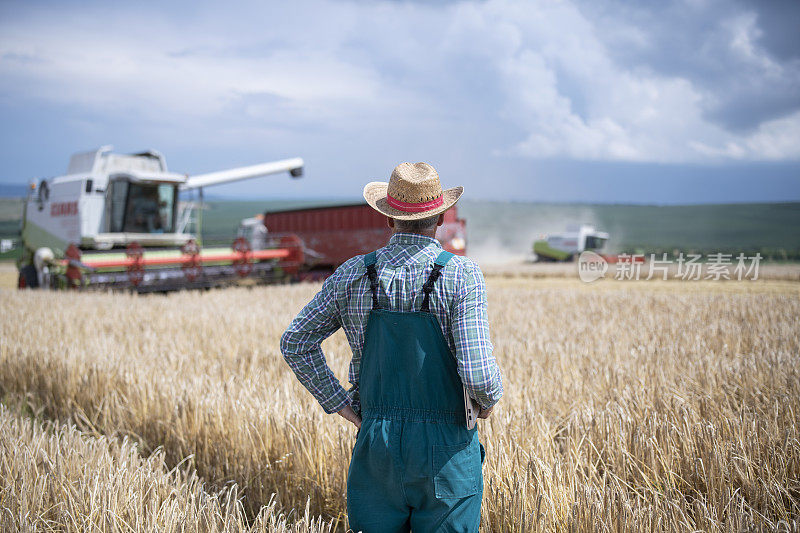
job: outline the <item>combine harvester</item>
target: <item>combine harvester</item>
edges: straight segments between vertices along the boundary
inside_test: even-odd
[[[193,176],[168,172],[164,156],[154,151],[131,154],[115,154],[110,146],[94,151],[72,155],[66,175],[32,184],[24,208],[21,233],[22,255],[18,263],[20,288],[77,289],[128,289],[145,292],[214,287],[233,283],[246,276],[263,282],[279,279],[297,271],[303,262],[303,244],[296,236],[271,234],[259,250],[252,250],[247,240],[238,237],[230,247],[201,248],[200,241],[204,187],[285,172],[296,178],[302,176],[303,160],[296,158]],[[179,203],[178,197],[183,190],[196,192],[200,201]]]
[[[534,242],[533,247],[534,255],[532,261],[570,261],[584,251],[588,250],[600,253],[609,237],[609,233],[596,231],[593,226],[584,224],[568,226],[566,233],[552,234]]]
[[[542,261],[571,261],[575,259],[584,251],[591,251],[600,255],[609,263],[639,263],[644,262],[644,256],[630,256],[610,255],[602,252],[610,235],[606,232],[598,231],[591,225],[584,224],[568,226],[566,233],[552,234],[534,242],[531,262]]]

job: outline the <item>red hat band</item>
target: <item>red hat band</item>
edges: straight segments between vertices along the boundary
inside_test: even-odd
[[[401,211],[411,213],[417,213],[434,209],[443,205],[443,194],[440,194],[436,199],[429,201],[418,203],[411,203],[398,200],[390,195],[387,194],[387,202],[389,206]]]

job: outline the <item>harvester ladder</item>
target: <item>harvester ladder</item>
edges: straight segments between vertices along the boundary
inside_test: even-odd
[[[197,234],[198,229],[198,217],[197,215],[198,203],[190,200],[181,201],[178,222],[178,233],[184,233]]]

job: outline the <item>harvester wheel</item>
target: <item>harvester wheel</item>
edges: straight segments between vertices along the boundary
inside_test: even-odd
[[[26,265],[19,269],[18,289],[32,288],[30,289],[38,288],[38,279],[35,267],[32,265]]]
[[[194,239],[189,239],[181,248],[181,253],[187,256],[182,266],[186,279],[191,282],[198,278],[202,273],[202,266],[199,259],[200,247]]]
[[[250,274],[253,269],[251,249],[249,242],[243,237],[238,237],[234,242],[231,249],[239,256],[232,261],[237,273],[240,277],[245,277]]]
[[[138,286],[142,281],[144,277],[143,256],[143,250],[141,246],[138,242],[131,242],[126,250],[126,255],[131,262],[127,267],[127,269],[129,280],[133,286]]]
[[[82,281],[83,275],[80,268],[71,264],[69,264],[66,269],[65,275],[68,281],[69,287],[74,289],[80,287]],[[68,246],[65,252],[65,257],[70,260],[79,261],[81,260],[81,250],[73,243]]]

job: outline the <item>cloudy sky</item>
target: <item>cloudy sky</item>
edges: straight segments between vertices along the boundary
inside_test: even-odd
[[[425,160],[437,167],[445,185],[465,184],[466,197],[549,201],[686,203],[800,200],[800,1],[695,0],[626,2],[621,0],[504,0],[477,2],[316,1],[205,3],[11,2],[0,2],[0,182],[17,183],[64,172],[70,153],[110,143],[124,153],[153,147],[165,154],[171,170],[192,174],[293,156],[306,159],[306,178],[293,182],[282,176],[218,188],[216,194],[259,197],[358,196],[365,181],[385,179],[398,162]]]

